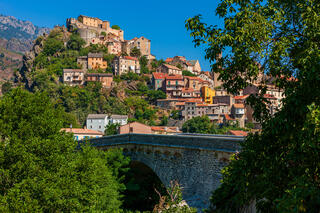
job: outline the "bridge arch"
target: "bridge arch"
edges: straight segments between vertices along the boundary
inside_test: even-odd
[[[239,137],[217,136],[181,136],[130,134],[123,134],[125,135],[110,136],[91,140],[92,145],[100,149],[117,148],[122,148],[125,155],[129,156],[132,161],[141,163],[149,167],[159,178],[164,185],[168,187],[171,181],[177,181],[183,189],[183,197],[190,206],[200,209],[207,208],[209,204],[209,199],[213,190],[218,187],[222,176],[220,172],[223,167],[227,165],[230,155],[240,150],[239,142],[244,139]]]

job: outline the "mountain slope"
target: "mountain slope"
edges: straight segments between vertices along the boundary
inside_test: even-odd
[[[11,16],[0,15],[0,37],[1,41],[0,42],[2,47],[8,50],[19,52],[25,52],[31,50],[33,40],[44,33],[49,33],[51,29],[47,28],[39,27],[34,25],[29,21],[23,21]]]

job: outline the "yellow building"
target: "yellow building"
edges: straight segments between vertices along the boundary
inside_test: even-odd
[[[207,86],[203,86],[201,89],[201,91],[202,97],[204,102],[208,104],[213,104],[213,98],[215,95],[215,90],[212,89]]]
[[[103,60],[103,54],[101,53],[89,53],[88,56],[88,69],[106,69],[107,67],[107,62]]]

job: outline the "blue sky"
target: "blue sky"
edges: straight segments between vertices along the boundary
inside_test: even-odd
[[[206,23],[214,25],[221,25],[222,21],[215,16],[215,10],[220,0],[174,1],[165,0],[159,1],[147,1],[143,0],[137,1],[115,1],[91,0],[87,1],[83,0],[74,1],[66,0],[55,0],[51,1],[35,0],[0,0],[0,13],[6,15],[11,15],[24,20],[28,20],[36,25],[41,26],[53,27],[55,25],[64,25],[66,18],[72,17],[76,17],[81,14],[91,16],[110,21],[111,25],[119,25],[124,31],[124,35],[125,39],[132,39],[133,37],[144,36],[151,40],[151,52],[159,59],[163,59],[177,55],[185,56],[189,59],[198,59],[204,71],[210,70],[210,63],[204,59],[204,47],[200,48],[194,48],[191,37],[185,28],[184,23],[186,19],[198,14],[202,14]]]

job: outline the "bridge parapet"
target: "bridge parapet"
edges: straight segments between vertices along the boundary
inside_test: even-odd
[[[107,136],[100,138],[91,139],[90,141],[93,146],[101,147],[106,146],[114,146],[128,144],[147,145],[158,146],[162,146],[176,148],[190,149],[209,150],[213,151],[234,152],[241,150],[240,143],[245,139],[242,137],[223,135],[185,135],[164,135],[142,134],[120,134],[122,135]]]

